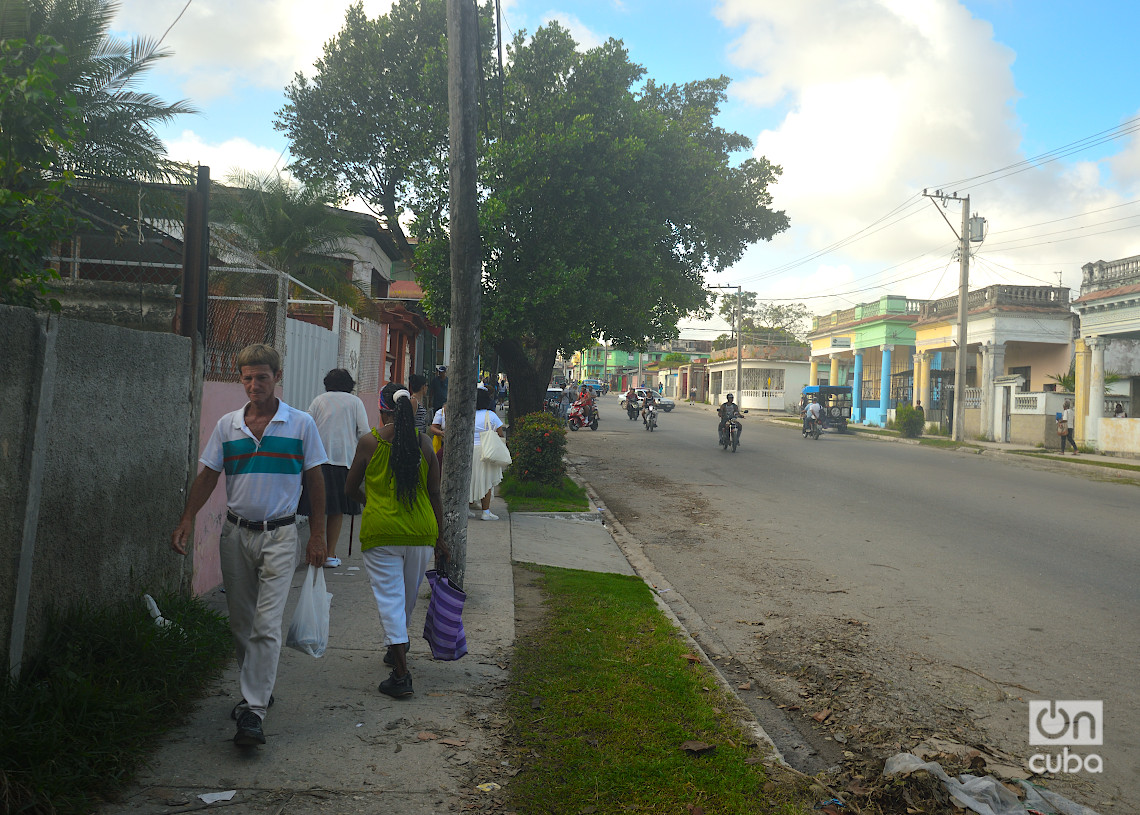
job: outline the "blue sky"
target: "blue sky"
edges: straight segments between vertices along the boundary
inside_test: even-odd
[[[654,80],[677,83],[726,73],[734,80],[720,124],[753,138],[757,150],[785,170],[773,193],[792,221],[790,232],[750,249],[744,259],[709,283],[741,285],[767,299],[802,299],[817,314],[890,293],[928,299],[956,292],[956,264],[950,269],[953,235],[931,205],[917,197],[923,188],[992,171],[1115,127],[1140,116],[1140,58],[1132,40],[1140,25],[1140,5],[1131,0],[1063,4],[1052,0],[667,0],[502,0],[506,35],[558,18],[585,47],[618,37]],[[209,164],[216,178],[234,166],[258,172],[288,162],[287,143],[271,125],[293,71],[305,71],[340,25],[348,0],[193,0],[164,42],[176,53],[149,76],[145,87],[167,98],[189,98],[203,111],[161,132],[174,157]],[[1140,254],[1140,143],[1127,135],[970,190],[973,210],[989,219],[990,235],[976,256],[971,287],[1002,283],[1079,285],[1081,263]],[[183,0],[124,0],[115,26],[124,34],[161,35],[183,8]],[[832,252],[820,251],[853,235],[901,205],[890,225]],[[369,15],[386,12],[390,0],[364,0]]]

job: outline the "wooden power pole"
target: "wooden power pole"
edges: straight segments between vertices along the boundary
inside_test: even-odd
[[[477,52],[478,24],[476,0],[447,0],[449,132],[451,311],[452,340],[445,431],[442,494],[444,509],[443,539],[451,555],[445,571],[456,584],[462,587],[465,575],[469,494],[473,451],[478,342],[481,318],[481,245],[478,222],[477,183],[478,130],[477,109],[478,65]]]

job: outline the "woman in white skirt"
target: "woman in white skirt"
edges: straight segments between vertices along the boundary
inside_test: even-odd
[[[471,515],[486,521],[498,520],[498,516],[490,512],[490,506],[492,489],[502,481],[503,468],[483,460],[480,454],[481,444],[481,434],[485,432],[494,432],[504,438],[503,423],[491,408],[494,399],[489,391],[481,383],[477,390],[473,458],[471,473],[470,503],[480,502],[481,513],[472,510]]]

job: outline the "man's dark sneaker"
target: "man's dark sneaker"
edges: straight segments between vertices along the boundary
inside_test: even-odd
[[[380,683],[378,691],[395,698],[407,697],[414,693],[412,684],[412,680],[410,672],[406,673],[403,677],[397,677],[394,670],[388,678]]]
[[[242,746],[253,746],[266,744],[266,740],[263,732],[261,719],[253,711],[247,710],[239,716],[237,723],[237,730],[233,740],[235,745]]]
[[[230,718],[236,721],[240,715],[241,711],[247,709],[248,705],[247,701],[244,698],[232,708]],[[272,707],[275,701],[273,694],[271,696],[267,707]]]
[[[387,648],[383,660],[384,664],[390,667],[395,667],[395,662],[392,650]],[[408,653],[410,647],[410,643],[402,643],[405,655]]]

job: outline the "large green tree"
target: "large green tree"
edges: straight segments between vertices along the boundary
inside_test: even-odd
[[[446,210],[448,130],[446,0],[397,0],[387,14],[368,20],[359,1],[348,9],[342,31],[326,44],[311,79],[299,72],[285,91],[288,102],[277,115],[276,127],[287,135],[294,160],[289,169],[304,182],[334,181],[343,193],[361,198],[391,232],[407,258],[413,253],[401,220],[409,216],[436,223]],[[491,27],[484,25],[483,52],[490,59]],[[480,17],[489,22],[489,9]]]
[[[643,81],[644,69],[631,62],[622,43],[614,40],[582,53],[566,30],[552,22],[529,38],[521,31],[512,42],[504,89],[503,120],[488,128],[493,137],[484,166],[481,217],[485,253],[483,337],[493,345],[511,382],[511,415],[539,410],[557,353],[586,346],[603,333],[617,347],[633,349],[674,337],[679,318],[710,305],[704,278],[737,262],[747,245],[771,238],[789,225],[785,213],[772,210],[769,188],[781,170],[763,158],[735,159],[752,145],[744,136],[722,130],[714,122],[729,82],[725,76],[676,86]],[[447,230],[424,223],[416,256],[417,275],[427,292],[430,314],[445,321],[450,302]]]
[[[0,31],[5,37],[20,36],[32,42],[43,35],[62,46],[67,61],[56,67],[59,79],[74,98],[85,126],[85,137],[74,141],[60,156],[53,169],[56,173],[66,171],[93,176],[107,176],[156,181],[189,179],[189,168],[169,159],[155,128],[195,109],[185,101],[166,103],[153,94],[136,89],[146,71],[170,54],[153,39],[137,38],[127,41],[109,35],[118,4],[112,0],[0,0]]]
[[[755,292],[744,291],[740,293],[741,321],[741,331],[745,344],[759,344],[804,345],[802,337],[807,328],[810,311],[804,303],[777,303],[760,301]],[[720,294],[719,315],[735,327],[737,294]],[[719,336],[715,342],[717,349],[735,344],[735,337],[725,334]]]

